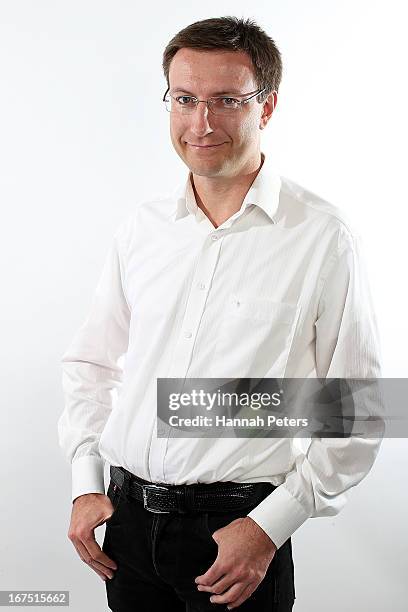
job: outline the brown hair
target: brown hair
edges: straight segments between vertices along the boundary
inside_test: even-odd
[[[281,55],[274,41],[251,19],[245,19],[229,16],[223,17],[206,19],[191,24],[180,31],[171,39],[164,50],[162,66],[165,77],[169,86],[169,70],[171,61],[179,49],[184,48],[207,50],[216,50],[221,49],[246,52],[251,59],[254,69],[254,75],[259,89],[267,88],[264,94],[260,97],[263,101],[272,90],[278,91],[282,75],[282,64]]]

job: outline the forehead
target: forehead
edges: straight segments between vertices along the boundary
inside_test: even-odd
[[[212,94],[216,92],[249,91],[256,88],[255,80],[252,62],[248,54],[242,51],[216,50],[201,50],[182,48],[176,53],[171,62],[169,70],[169,80],[171,89],[183,89],[200,93]]]

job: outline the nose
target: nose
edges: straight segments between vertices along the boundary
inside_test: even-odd
[[[213,131],[210,123],[213,119],[209,110],[205,102],[199,102],[195,110],[191,116],[191,129],[194,134],[199,137],[205,136]]]

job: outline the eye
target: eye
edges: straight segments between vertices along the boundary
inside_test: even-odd
[[[238,105],[239,103],[240,102],[236,99],[231,97],[223,97],[225,98],[221,98],[223,105],[227,107],[234,107]]]
[[[194,100],[196,99],[190,96],[179,96],[177,97],[176,98],[177,102],[178,102],[182,105],[194,104]]]

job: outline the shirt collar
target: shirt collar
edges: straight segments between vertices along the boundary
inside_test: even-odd
[[[273,163],[271,159],[261,152],[263,163],[256,177],[246,195],[239,211],[233,215],[234,218],[240,214],[251,204],[258,206],[265,212],[273,223],[276,223],[275,217],[279,203],[279,197],[281,185],[281,179],[278,170]],[[190,214],[195,215],[198,221],[202,219],[205,215],[201,209],[197,205],[191,181],[191,172],[189,172],[186,180],[178,186],[174,193],[176,203],[173,220],[176,221]]]

